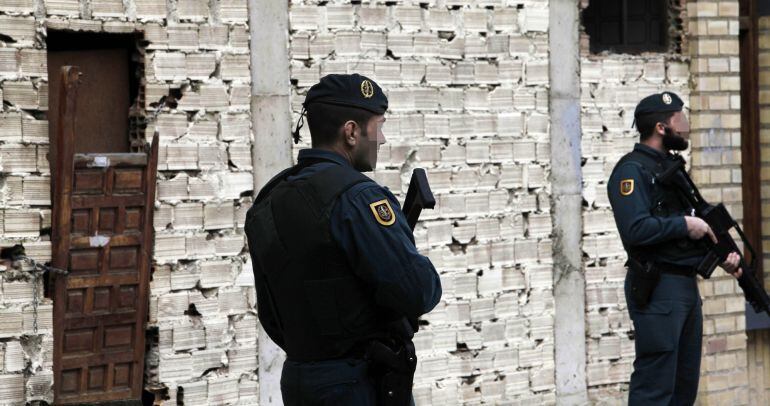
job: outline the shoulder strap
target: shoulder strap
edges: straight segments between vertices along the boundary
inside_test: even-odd
[[[371,178],[349,167],[340,165],[336,165],[311,176],[307,181],[307,189],[314,204],[319,213],[326,209],[343,193],[355,185],[364,182],[374,182]]]
[[[618,167],[628,162],[634,162],[639,164],[653,176],[657,176],[658,173],[661,172],[662,168],[659,161],[652,157],[647,154],[634,150],[622,157],[618,162],[619,163],[615,166]]]
[[[282,171],[271,179],[259,192],[254,202],[254,206],[260,202],[269,195],[269,194],[280,182],[293,175],[300,171],[303,167],[299,165],[295,165]]]

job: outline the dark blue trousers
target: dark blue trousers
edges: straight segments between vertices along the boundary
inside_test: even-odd
[[[643,309],[636,305],[629,295],[629,281],[627,277],[625,287],[628,308],[635,330],[635,342],[636,356],[630,384],[629,405],[692,405],[696,399],[700,370],[702,333],[702,306],[695,278],[668,274],[662,274],[659,282],[652,295],[650,302]]]
[[[339,359],[315,362],[305,362],[285,361],[282,372],[281,381],[282,398],[285,406],[317,406],[336,405],[340,406],[357,405],[365,406],[369,405],[376,406],[376,397],[375,388],[368,375],[368,367],[366,361],[354,359]]]

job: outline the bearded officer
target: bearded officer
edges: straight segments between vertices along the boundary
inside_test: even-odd
[[[620,236],[629,258],[625,287],[628,309],[634,325],[636,358],[630,384],[629,405],[692,405],[697,393],[701,355],[702,329],[701,301],[695,277],[697,268],[708,249],[697,240],[707,238],[717,241],[706,221],[693,216],[694,211],[674,187],[654,181],[673,158],[672,153],[688,149],[690,128],[680,97],[670,91],[645,97],[637,106],[634,115],[636,127],[640,135],[640,142],[617,163],[609,179],[608,194]],[[731,253],[721,267],[737,277],[741,274],[738,253]]]
[[[372,364],[366,360],[373,342],[410,345],[418,317],[432,310],[441,298],[440,278],[430,260],[417,252],[412,232],[394,194],[361,173],[375,169],[379,146],[385,142],[382,130],[388,103],[382,89],[373,81],[358,74],[325,76],[309,90],[303,104],[312,140],[312,148],[299,151],[297,164],[276,176],[262,189],[247,216],[246,229],[254,269],[259,318],[267,333],[287,354],[280,384],[285,405],[374,405],[382,386],[370,369]],[[412,402],[410,374],[406,395],[390,389],[388,394]],[[294,134],[296,144],[299,138],[301,119]],[[417,361],[411,355],[409,359],[413,371]]]

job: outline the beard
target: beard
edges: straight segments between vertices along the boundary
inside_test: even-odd
[[[689,141],[683,137],[674,133],[673,131],[667,130],[662,140],[663,147],[667,150],[680,151],[686,150],[689,146]]]

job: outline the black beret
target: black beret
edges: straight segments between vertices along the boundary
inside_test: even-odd
[[[650,95],[641,100],[635,109],[634,116],[635,119],[642,115],[653,113],[660,113],[681,111],[684,105],[684,103],[679,96],[672,92],[662,92],[662,93]]]
[[[311,103],[318,102],[359,108],[367,110],[373,113],[381,115],[385,113],[388,106],[388,102],[387,98],[380,87],[372,80],[364,76],[357,74],[330,74],[321,78],[320,82],[312,86],[307,93],[303,106],[306,107]]]

